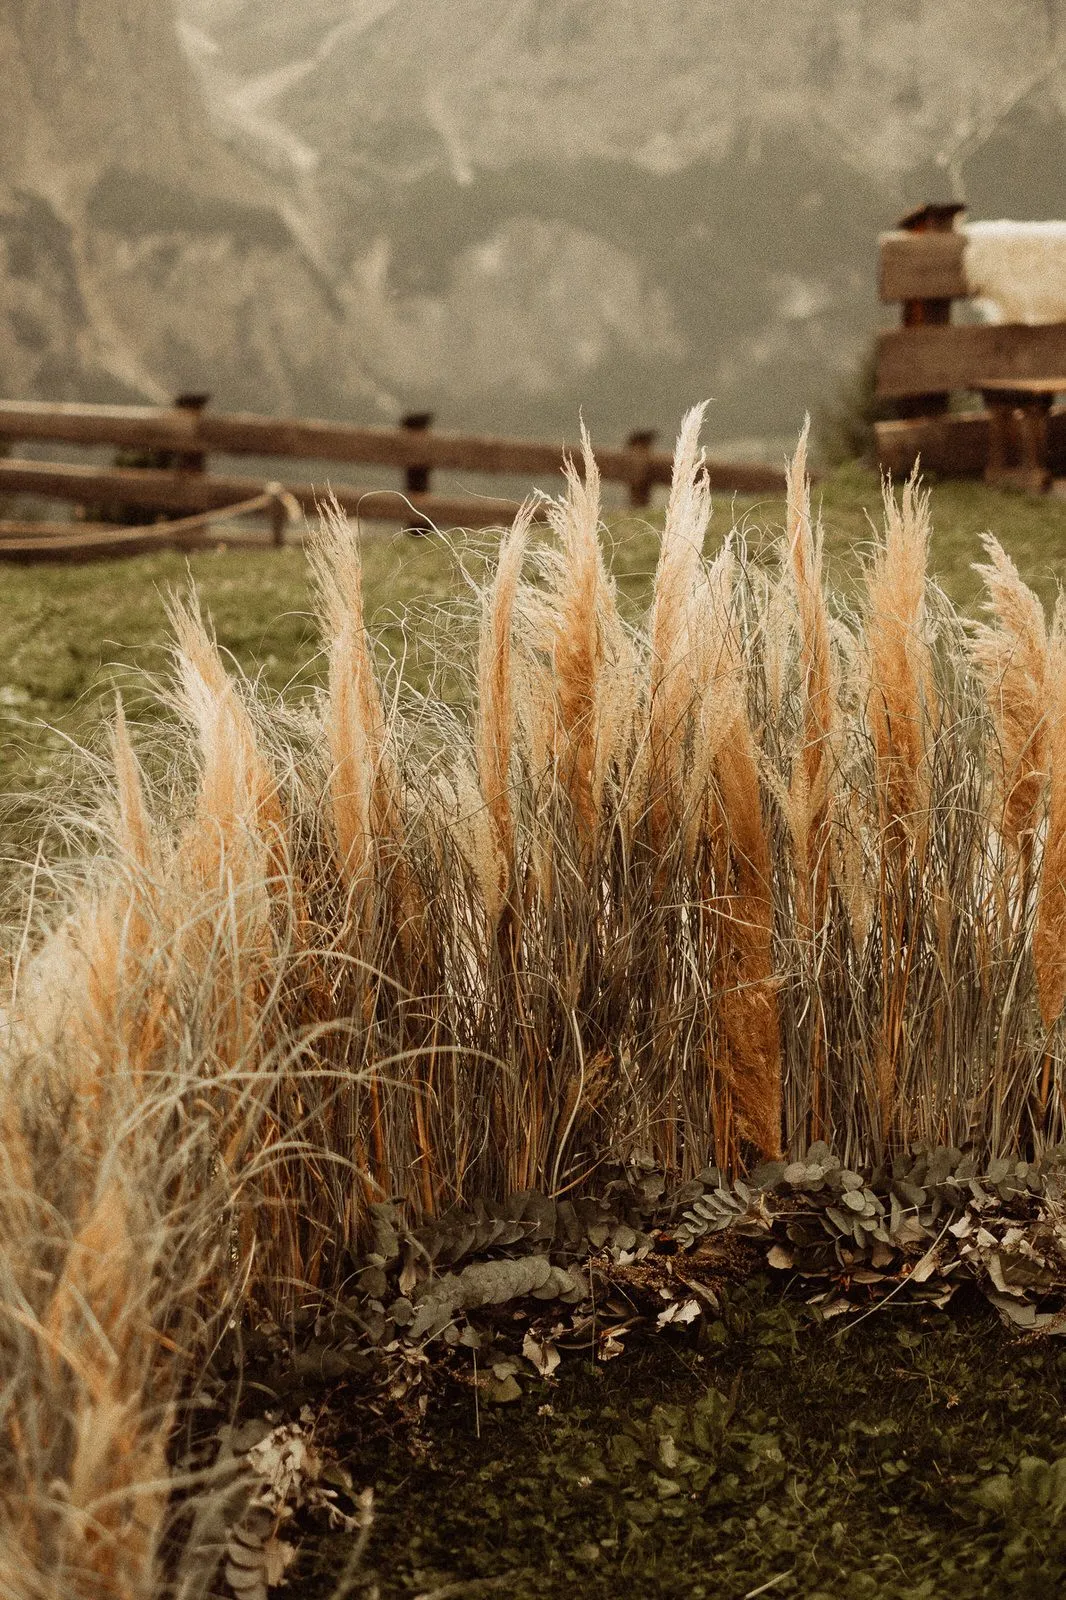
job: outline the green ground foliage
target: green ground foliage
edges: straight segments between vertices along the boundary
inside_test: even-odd
[[[387,1600],[403,1596],[503,1594],[514,1600],[618,1600],[622,1596],[737,1600],[756,1592],[814,1600],[928,1600],[1023,1596],[1051,1600],[1066,1586],[1066,1431],[1061,1410],[1066,1351],[1060,1340],[1025,1341],[1006,1334],[988,1309],[974,1304],[963,1314],[887,1304],[849,1330],[758,1281],[728,1291],[722,1320],[708,1320],[692,1335],[667,1333],[604,1365],[572,1353],[548,1382],[533,1381],[509,1404],[475,1403],[471,1365],[430,1411],[428,1424],[409,1435],[367,1432],[365,1418],[347,1436],[347,1458],[357,1486],[376,1485],[375,1520],[365,1575]],[[292,1579],[305,1600],[327,1596],[347,1545],[328,1540],[303,1555]]]

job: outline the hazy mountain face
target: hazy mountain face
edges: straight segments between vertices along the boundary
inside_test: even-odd
[[[721,439],[786,437],[855,363],[880,315],[874,296],[875,235],[907,206],[964,192],[975,215],[1061,216],[1066,113],[1059,0],[880,0],[758,0],[419,0],[178,0],[7,0],[0,26],[9,89],[0,109],[0,352],[7,394],[161,397],[183,387],[212,389],[219,405],[388,419],[411,407],[434,407],[442,424],[569,434],[580,406],[600,437],[652,425],[670,434],[687,403],[712,395],[711,429]]]

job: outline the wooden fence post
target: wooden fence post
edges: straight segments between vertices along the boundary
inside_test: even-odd
[[[209,403],[211,397],[209,393],[190,392],[179,394],[174,401],[175,408],[192,414],[194,418],[198,418]],[[204,472],[206,467],[206,453],[200,449],[175,454],[173,464],[178,470],[192,472]]]
[[[430,491],[430,468],[428,464],[409,464],[404,471],[404,489],[407,494],[424,494]],[[431,427],[434,419],[434,414],[429,412],[407,413],[401,419],[401,426],[406,430],[422,434]],[[406,530],[411,534],[419,537],[431,531],[432,523],[416,515]]]
[[[410,494],[428,492],[430,487],[430,466],[421,464],[409,464],[405,470],[405,491]],[[435,414],[427,412],[405,414],[401,420],[401,426],[408,431],[421,433],[427,431],[432,425]]]
[[[650,476],[650,455],[657,437],[657,430],[638,430],[630,433],[627,439],[627,449],[640,453],[649,458],[647,466],[643,474],[635,477],[629,482],[629,503],[631,508],[639,508],[648,506],[650,502],[651,481]]]

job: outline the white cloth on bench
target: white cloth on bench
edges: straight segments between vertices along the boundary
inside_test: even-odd
[[[1066,221],[1021,222],[1009,220],[971,222],[964,226],[963,274],[970,294],[986,302],[989,321],[1040,324],[1066,321]]]

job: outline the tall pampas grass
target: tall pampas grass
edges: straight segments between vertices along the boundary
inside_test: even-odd
[[[396,775],[387,743],[384,707],[373,664],[364,618],[361,563],[357,541],[335,501],[326,504],[311,558],[324,619],[329,666],[329,687],[322,725],[329,762],[328,797],[334,844],[340,873],[355,903],[353,914],[357,923],[368,914],[367,902],[375,895],[374,857],[382,840],[395,839],[399,806]]]
[[[799,645],[798,674],[802,701],[801,730],[794,756],[788,795],[788,819],[793,846],[796,881],[796,913],[800,931],[813,939],[824,925],[827,913],[830,858],[830,826],[834,795],[837,711],[836,672],[831,649],[831,625],[823,584],[823,538],[812,519],[806,461],[809,421],[787,471],[787,512],[786,535]]]
[[[706,406],[698,406],[686,415],[677,441],[675,457],[676,467],[665,517],[648,626],[650,655],[647,692],[648,711],[647,760],[650,776],[650,818],[653,848],[662,848],[668,828],[679,821],[678,773],[684,769],[678,756],[689,734],[688,720],[693,706],[692,684],[695,613],[698,595],[702,592],[702,553],[711,515],[711,493],[698,438]]]
[[[225,1319],[240,1306],[239,1279],[229,1276],[228,1224],[232,1195],[217,1162],[218,1127],[197,1062],[195,1018],[181,1019],[185,1050],[177,1046],[176,1013],[159,999],[177,952],[158,949],[164,926],[154,903],[142,949],[116,951],[66,927],[28,962],[16,994],[0,1072],[4,1157],[0,1167],[0,1526],[0,1579],[12,1600],[147,1600],[160,1593],[171,1496],[168,1444],[182,1390]],[[129,809],[131,770],[122,770],[123,729],[117,728],[120,805]],[[152,1018],[153,1049],[146,1054],[137,1015]]]
[[[506,904],[513,909],[517,882],[514,804],[512,792],[512,761],[515,725],[514,650],[512,635],[516,597],[534,508],[532,503],[525,507],[502,542],[495,578],[484,599],[484,611],[479,639],[477,720],[475,732],[476,760],[481,793],[493,829],[493,870],[485,873],[488,918],[496,922]]]
[[[899,1113],[908,1114],[898,1095],[901,1066],[908,1028],[907,998],[914,971],[915,872],[921,872],[929,836],[930,750],[935,713],[931,655],[928,641],[925,597],[930,528],[928,496],[911,477],[898,503],[886,484],[884,495],[885,534],[866,570],[865,644],[868,676],[866,714],[873,747],[876,816],[878,829],[880,924],[883,940],[880,981],[881,1013],[874,1072],[882,1138],[887,1139]]]
[[[1005,842],[1017,857],[1024,880],[1028,880],[1047,779],[1047,729],[1048,695],[1052,692],[1047,629],[1040,600],[1022,580],[1013,562],[992,534],[982,537],[989,562],[975,568],[985,581],[989,621],[974,628],[972,650],[987,696],[996,736],[993,752],[1000,826]]]
[[[1035,925],[1033,931],[1033,955],[1042,1019],[1049,1033],[1060,1018],[1066,998],[1066,601],[1059,597],[1046,655],[1046,672],[1044,682],[1044,738],[1049,786],[1045,840],[1038,887]]]
[[[898,843],[903,854],[925,833],[929,792],[929,741],[933,715],[931,661],[928,643],[925,598],[930,529],[929,496],[913,477],[905,485],[898,503],[887,485],[884,494],[885,534],[866,570],[866,617],[865,640],[868,668],[867,717],[872,737],[877,779],[876,794],[880,823],[888,840]]]

